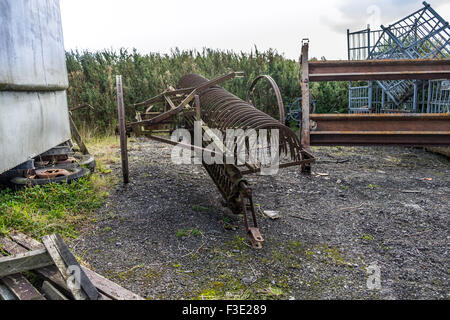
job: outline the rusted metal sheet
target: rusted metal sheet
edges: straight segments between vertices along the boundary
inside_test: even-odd
[[[400,60],[375,60],[345,61],[309,61],[309,81],[342,81],[365,80],[391,80],[414,79],[428,80],[437,79],[444,79],[450,77],[450,59],[431,60],[429,59],[421,59],[407,60],[404,59]]]
[[[311,130],[310,135],[311,145],[405,145],[412,146],[435,145],[450,145],[450,114],[312,114],[310,117],[310,124]]]

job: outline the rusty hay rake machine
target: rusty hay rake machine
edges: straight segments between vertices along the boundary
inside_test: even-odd
[[[223,204],[235,214],[242,214],[247,235],[254,248],[261,248],[264,240],[258,228],[258,224],[250,186],[244,175],[261,172],[265,169],[261,161],[251,161],[239,152],[239,143],[243,144],[250,150],[259,152],[263,148],[275,150],[279,156],[278,168],[300,166],[305,170],[316,159],[303,148],[297,135],[284,124],[284,111],[282,102],[271,106],[271,113],[280,114],[280,120],[277,120],[248,102],[244,101],[218,85],[243,74],[239,72],[232,72],[209,81],[201,75],[191,74],[184,77],[179,81],[176,89],[171,87],[154,97],[134,105],[135,110],[145,108],[144,112],[136,112],[136,122],[125,123],[121,75],[117,76],[119,127],[121,144],[122,166],[125,184],[129,181],[126,138],[132,132],[137,135],[144,135],[154,140],[192,150],[196,154],[207,154],[224,160],[208,164],[202,156],[201,163],[219,190],[224,200]],[[201,137],[208,137],[210,142],[202,141],[201,145],[184,143],[177,140],[165,138],[155,133],[163,131],[170,132],[177,128],[183,128],[195,133],[196,125],[201,132]],[[249,135],[242,138],[230,136],[228,129],[240,129],[244,131],[266,129],[265,145],[251,143]],[[260,79],[268,79],[278,102],[281,100],[278,88],[273,80],[266,77],[258,77],[249,90],[248,100],[252,98],[253,88]],[[232,149],[226,144],[220,136],[233,140]],[[163,112],[153,111],[158,104],[163,106]],[[224,158],[231,156],[237,161],[231,163]],[[277,139],[272,139],[276,132]]]

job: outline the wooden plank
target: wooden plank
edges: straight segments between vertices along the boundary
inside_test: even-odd
[[[2,278],[3,283],[7,286],[10,291],[20,300],[46,300],[41,294],[23,275],[19,274],[16,274],[8,276]]]
[[[19,274],[7,276],[2,279],[5,286],[21,300],[44,300],[43,296],[39,292],[24,276]],[[0,237],[0,245],[3,249],[5,251],[13,255],[22,253],[28,251],[18,244],[6,237]]]
[[[79,268],[80,272],[80,283],[81,287],[86,294],[90,300],[97,300],[99,295],[97,290],[85,273],[81,267],[77,260],[73,255],[59,234],[52,235],[53,240],[56,245],[60,255],[63,259],[66,265]]]
[[[72,275],[69,270],[59,253],[56,245],[54,241],[52,236],[47,235],[42,238],[43,243],[48,252],[48,253],[64,279],[66,283],[68,288],[76,300],[87,300],[88,298],[81,288],[81,286],[75,285],[68,285],[71,283],[71,279]]]
[[[0,258],[0,278],[5,276],[23,272],[35,269],[52,265],[53,261],[45,249],[40,249],[31,251],[17,254]]]
[[[21,246],[30,250],[45,249],[44,245],[38,241],[22,233],[17,232],[13,232],[7,235],[15,242],[21,245]]]
[[[18,254],[24,252],[23,247],[6,237],[0,237],[0,248],[12,255]]]
[[[74,139],[79,147],[81,152],[85,155],[89,154],[89,152],[86,146],[83,141],[81,136],[71,116],[69,114],[69,119],[71,131]]]
[[[10,233],[9,236],[15,241],[5,237],[0,238],[0,242],[3,246],[2,249],[10,254],[14,254],[28,252],[28,249],[34,250],[39,249],[45,249],[45,247],[39,242],[23,234],[19,233]],[[34,271],[44,278],[47,279],[53,283],[68,291],[68,289],[64,280],[60,274],[56,266],[51,266],[32,270]],[[16,241],[22,244],[23,247],[19,245]]]
[[[113,299],[118,300],[145,300],[145,299],[134,293],[124,288],[112,281],[107,279],[93,271],[84,267],[82,267],[86,274],[99,290],[105,294]]]
[[[46,297],[50,300],[68,300],[68,298],[66,297],[60,292],[50,283],[48,281],[44,281],[42,286],[42,290]]]
[[[0,300],[17,300],[17,297],[4,285],[0,282]]]
[[[128,290],[121,287],[117,284],[101,276],[88,268],[82,267],[83,270],[100,292],[101,290],[99,300],[111,300],[111,298],[119,299],[142,300],[142,298]],[[56,265],[35,270],[39,274],[53,283],[69,292],[69,290],[62,276],[56,267]],[[9,235],[14,241],[18,241],[23,247],[21,250],[25,251],[28,249],[34,249],[45,248],[43,244],[34,239],[33,239],[22,233],[13,233]],[[8,248],[4,247],[4,250],[8,252]]]

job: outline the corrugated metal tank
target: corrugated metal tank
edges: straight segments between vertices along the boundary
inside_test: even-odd
[[[70,139],[70,128],[66,94],[68,83],[60,13],[59,0],[0,0],[0,173],[12,168],[48,150],[61,143]]]

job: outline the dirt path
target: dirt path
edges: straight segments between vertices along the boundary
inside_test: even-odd
[[[326,299],[449,299],[449,265],[448,259],[449,221],[450,163],[445,157],[417,149],[381,147],[371,148],[356,147],[312,148],[318,159],[311,176],[302,175],[298,168],[283,169],[274,177],[250,176],[255,201],[265,210],[280,210],[281,218],[277,220],[259,217],[262,233],[265,238],[264,248],[258,252],[250,248],[241,222],[220,205],[220,194],[201,166],[187,165],[177,166],[170,162],[170,147],[145,139],[131,143],[130,163],[131,183],[127,186],[118,185],[97,215],[96,220],[72,245],[74,251],[96,270],[142,296],[153,299],[229,298]],[[367,289],[368,265],[372,271],[379,267],[381,288],[374,290]],[[113,165],[113,172],[119,174],[121,169]]]

